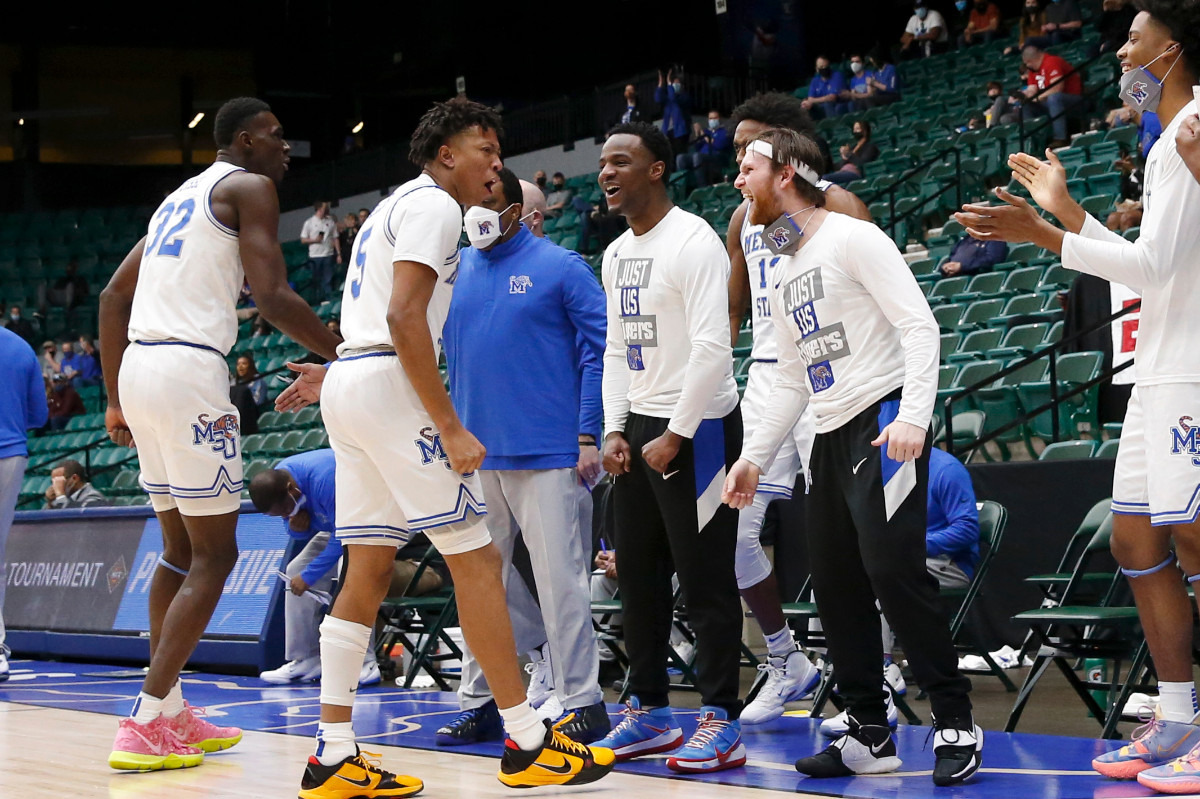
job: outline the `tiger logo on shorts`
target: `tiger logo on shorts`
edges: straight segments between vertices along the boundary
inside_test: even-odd
[[[221,453],[226,460],[238,457],[239,430],[238,417],[232,414],[225,414],[214,420],[210,421],[206,414],[200,414],[197,419],[197,423],[192,423],[193,445],[197,446],[206,444],[210,446],[213,452]]]

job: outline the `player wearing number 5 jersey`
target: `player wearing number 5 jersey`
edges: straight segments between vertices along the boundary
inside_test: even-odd
[[[237,336],[236,301],[244,280],[249,282],[261,314],[300,344],[325,356],[334,358],[337,341],[303,300],[288,287],[283,257],[277,239],[279,215],[276,187],[287,169],[289,149],[280,125],[267,104],[252,98],[238,98],[225,103],[215,117],[216,163],[172,192],[155,213],[147,235],[127,256],[100,297],[101,352],[108,395],[106,425],[110,438],[119,445],[137,446],[143,482],[162,528],[164,545],[150,589],[150,667],[130,717],[121,721],[109,762],[113,768],[143,771],[199,765],[204,752],[227,748],[241,739],[240,729],[216,727],[193,713],[183,700],[178,677],[212,615],[237,556],[235,533],[242,481],[238,412],[229,400],[226,356]]]

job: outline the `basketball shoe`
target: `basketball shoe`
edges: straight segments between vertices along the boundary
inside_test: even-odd
[[[139,724],[131,718],[125,718],[120,721],[118,730],[108,762],[112,769],[144,772],[153,770],[187,768],[200,765],[204,759],[204,752],[198,748],[185,744],[176,734],[171,724],[164,717],[160,716],[146,724]]]
[[[324,766],[314,755],[309,758],[298,795],[299,799],[375,799],[381,797],[405,797],[419,793],[424,787],[422,781],[414,777],[394,774],[379,767],[378,755],[360,750],[355,756],[348,757],[333,766]]]
[[[810,694],[820,682],[820,673],[803,652],[796,649],[785,658],[769,656],[766,663],[757,667],[766,673],[766,678],[753,700],[742,710],[740,721],[749,725],[763,723],[780,717],[784,712],[785,703],[799,700]]]
[[[1136,778],[1140,784],[1157,792],[1171,794],[1194,794],[1200,791],[1200,743],[1186,754],[1168,763],[1144,770],[1138,773]]]
[[[701,708],[698,728],[683,746],[667,760],[667,767],[673,771],[685,773],[706,773],[743,766],[746,761],[746,750],[740,739],[740,723],[736,720],[729,720],[723,708],[706,706]]]
[[[164,717],[175,736],[181,741],[206,753],[228,749],[240,742],[243,736],[242,730],[236,727],[221,727],[213,724],[205,719],[206,709],[193,707],[185,700],[184,711],[173,719]]]
[[[665,707],[643,710],[636,695],[628,699],[626,708],[621,712],[624,718],[609,734],[595,744],[600,747],[611,749],[619,762],[639,756],[671,751],[679,747],[683,741],[683,732],[674,718],[674,714],[670,707]]]
[[[1147,723],[1135,730],[1129,743],[1092,760],[1092,768],[1104,776],[1116,779],[1134,779],[1143,771],[1167,764],[1186,754],[1200,742],[1200,728],[1194,719],[1191,723],[1170,721],[1163,718],[1157,708]]]
[[[942,787],[959,784],[970,778],[980,767],[984,738],[982,729],[973,723],[973,718],[969,715],[964,718],[946,720],[934,719],[934,741],[935,765],[932,777],[935,785]]]
[[[494,698],[481,706],[464,710],[448,723],[437,729],[434,742],[439,746],[454,746],[500,739],[504,736],[503,722]]]
[[[849,713],[846,709],[836,715],[823,721],[820,726],[820,732],[828,737],[835,738],[845,734],[849,728]],[[894,731],[898,725],[898,712],[894,702],[892,693],[884,685],[886,708],[886,715],[888,726]]]
[[[523,788],[550,785],[578,785],[596,781],[610,772],[615,764],[615,755],[610,749],[584,745],[570,740],[559,729],[573,717],[568,716],[557,724],[551,726],[548,721],[543,746],[536,750],[521,750],[512,739],[506,739],[498,779],[508,787]]]
[[[260,679],[271,684],[286,684],[294,682],[303,682],[319,680],[321,676],[321,661],[319,655],[301,660],[291,661],[276,669],[260,673]]]
[[[896,752],[895,742],[890,729],[886,726],[872,725],[861,725],[851,716],[847,716],[848,727],[847,732],[836,739],[823,751],[813,756],[796,760],[795,767],[798,771],[814,778],[844,777],[859,774],[873,774],[890,772],[899,769],[902,763]]]

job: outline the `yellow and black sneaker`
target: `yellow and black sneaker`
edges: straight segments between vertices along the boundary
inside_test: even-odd
[[[589,746],[573,741],[561,732],[560,728],[574,717],[572,713],[551,727],[548,721],[543,747],[536,750],[521,750],[512,739],[506,739],[498,779],[509,787],[524,788],[548,785],[576,785],[594,782],[610,772],[615,764],[615,754],[609,749]]]
[[[345,759],[333,766],[325,766],[315,757],[310,757],[302,781],[299,799],[374,799],[378,797],[405,797],[415,795],[423,789],[423,781],[413,777],[394,774],[379,768],[378,754],[360,752],[356,755]]]

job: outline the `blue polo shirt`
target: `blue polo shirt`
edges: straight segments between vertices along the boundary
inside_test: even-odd
[[[885,85],[885,91],[898,94],[900,91],[898,80],[898,75],[895,66],[889,63],[884,65],[881,69],[875,70],[871,73],[875,80]]]
[[[306,568],[301,576],[307,584],[312,585],[324,576],[337,562],[341,554],[341,545],[335,532],[336,506],[335,479],[335,456],[331,449],[325,448],[291,456],[280,461],[275,468],[287,471],[295,481],[305,500],[304,510],[308,511],[310,522],[309,528],[304,531],[292,530],[285,519],[285,528],[291,537],[306,540],[321,532],[331,533],[328,545]]]
[[[845,76],[840,72],[835,70],[831,74],[830,78],[826,79],[820,76],[820,74],[814,75],[810,83],[808,97],[813,98],[823,97],[832,94],[836,95],[846,90],[846,83]]]
[[[979,527],[976,500],[969,472],[958,459],[941,449],[934,447],[930,450],[928,485],[927,514],[927,557],[946,555],[970,577],[974,575],[975,567],[979,559]]]
[[[42,427],[47,422],[48,411],[44,384],[38,358],[28,343],[15,333],[5,328],[0,328],[0,385],[0,458],[19,457],[27,456],[26,433],[28,429]]]
[[[576,253],[533,235],[523,225],[513,238],[484,251],[471,247],[463,249],[443,338],[449,371],[450,392],[461,421],[488,449],[482,468],[496,470],[570,468],[579,461],[578,435],[600,436],[602,409],[600,382],[606,327],[605,295],[588,264]]]

